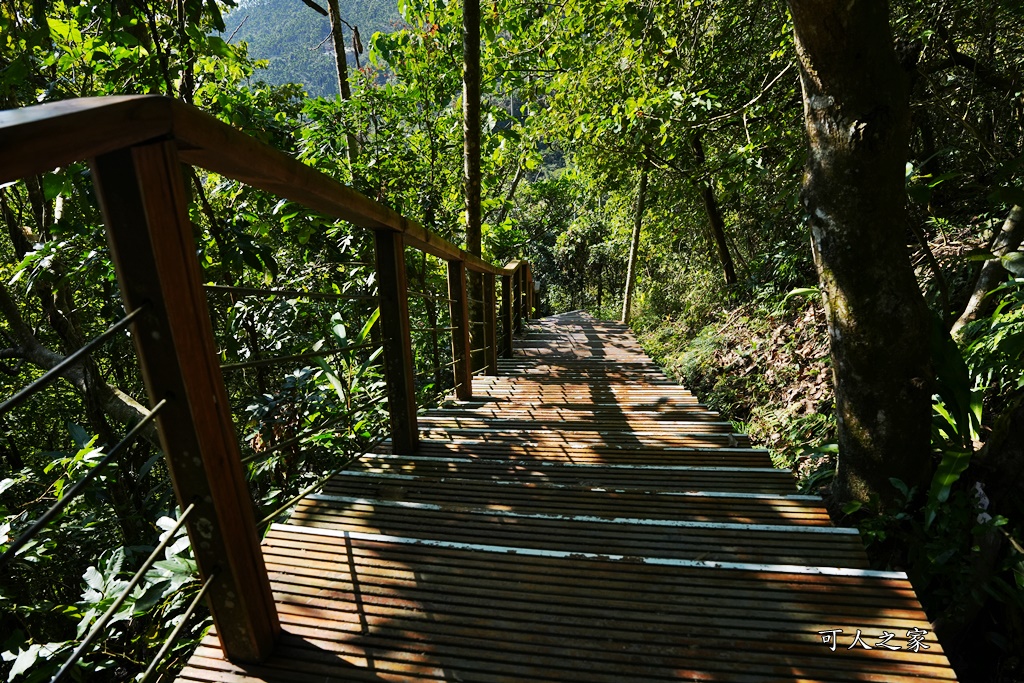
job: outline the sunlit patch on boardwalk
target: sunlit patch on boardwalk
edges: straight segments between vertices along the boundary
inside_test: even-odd
[[[300,504],[288,524],[274,525],[263,547],[284,631],[275,655],[261,666],[226,663],[215,635],[207,637],[180,677],[185,681],[645,681],[668,680],[753,681],[802,680],[845,681],[953,680],[954,676],[908,581],[901,573],[870,571],[856,530],[834,528],[817,497],[796,494],[790,473],[772,468],[768,455],[660,373],[625,327],[574,313],[535,321],[511,360],[501,361],[499,376],[474,379],[473,399],[431,411],[420,420],[422,440],[416,456],[392,455],[386,446]]]

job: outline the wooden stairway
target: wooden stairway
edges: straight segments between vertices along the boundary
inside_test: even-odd
[[[204,640],[179,678],[183,681],[610,681],[857,681],[954,680],[954,675],[904,573],[869,571],[858,533],[832,526],[817,496],[796,495],[790,472],[772,468],[768,455],[659,372],[626,327],[571,313],[535,321],[511,360],[501,361],[499,376],[474,379],[474,398],[420,415],[421,445],[415,456],[394,455],[384,447],[301,503],[288,523],[273,526],[263,546],[284,631],[274,657],[259,666],[225,662],[214,633]]]

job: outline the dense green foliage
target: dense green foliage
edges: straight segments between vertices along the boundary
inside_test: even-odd
[[[496,261],[526,256],[534,265],[546,311],[585,309],[618,318],[640,169],[645,159],[653,166],[643,223],[633,319],[650,351],[771,450],[778,464],[796,468],[807,491],[826,485],[835,462],[835,423],[827,340],[799,198],[805,143],[792,29],[784,7],[742,0],[659,3],[577,0],[556,5],[499,0],[483,6],[483,255]],[[1024,320],[1019,253],[1002,257],[1010,274],[984,313],[955,344],[944,330],[963,309],[992,233],[1021,198],[1024,151],[1024,37],[1011,0],[891,3],[897,48],[912,86],[913,136],[907,175],[911,220],[906,236],[920,285],[936,317],[935,474],[927,491],[892,482],[905,504],[897,514],[879,514],[869,505],[835,509],[866,530],[876,565],[908,569],[964,680],[1013,680],[1013,654],[1024,644],[1024,560],[1019,476]],[[401,4],[402,29],[389,32],[396,11],[382,2],[342,5],[342,18],[359,27],[367,52],[350,75],[353,99],[306,98],[335,92],[325,19],[298,0],[245,1],[221,18],[213,3],[85,3],[8,1],[1,4],[0,89],[4,109],[89,94],[159,93],[183,99],[354,187],[457,243],[462,240],[461,9],[458,3],[410,0]],[[176,513],[157,445],[142,439],[1,578],[4,672],[17,681],[45,679]],[[65,355],[119,317],[120,305],[87,167],[74,165],[1,189],[0,283],[39,344]],[[245,456],[302,436],[303,442],[253,462],[249,470],[258,518],[352,455],[382,430],[381,377],[370,349],[280,368],[238,370],[226,375]],[[284,287],[339,294],[372,292],[372,248],[364,233],[223,178],[199,172],[190,180],[197,251],[210,284]],[[68,383],[58,383],[6,420],[0,451],[0,539],[21,529],[88,469],[129,424]],[[294,353],[375,335],[366,303],[210,294],[210,309],[226,364]],[[101,671],[94,680],[128,680],[142,670],[196,588],[187,543],[176,543],[118,616],[104,650],[89,657],[81,672]],[[425,399],[446,389],[449,348],[432,328],[448,326],[446,311],[429,298],[412,298],[419,386]],[[128,335],[120,335],[97,355],[91,376],[142,401],[144,395]],[[6,396],[42,372],[26,355],[12,314],[4,309],[0,383]],[[444,290],[443,263],[409,254],[410,287],[425,292]],[[362,151],[353,167],[346,156],[347,134],[355,135]],[[733,262],[738,283],[725,285],[725,261]],[[725,227],[717,232],[710,218],[716,209]],[[197,616],[189,628],[197,636],[205,625]]]

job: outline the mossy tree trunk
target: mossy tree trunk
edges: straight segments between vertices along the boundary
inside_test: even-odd
[[[801,197],[808,215],[812,247],[828,318],[835,387],[840,457],[833,491],[840,501],[877,499],[883,509],[893,509],[898,492],[889,480],[893,477],[924,489],[930,476],[930,430],[932,371],[929,347],[931,322],[912,270],[906,245],[905,174],[910,125],[907,83],[893,48],[886,0],[866,0],[838,3],[828,0],[789,0],[795,31],[810,148]]]

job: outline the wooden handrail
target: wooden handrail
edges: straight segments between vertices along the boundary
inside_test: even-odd
[[[325,214],[367,228],[382,228],[404,233],[406,244],[443,259],[463,261],[469,269],[485,273],[504,274],[508,271],[467,252],[380,203],[191,106],[164,96],[122,96],[69,100],[0,112],[0,149],[5,150],[0,172],[0,184],[151,140],[165,138],[175,141],[182,161],[231,178],[301,204]]]
[[[373,230],[393,453],[413,453],[418,442],[404,249],[407,244],[448,262],[456,395],[460,398],[472,397],[470,327],[483,323],[486,371],[496,375],[498,350],[495,275],[502,276],[501,316],[506,335],[500,343],[501,356],[512,356],[512,336],[533,313],[532,278],[527,261],[512,261],[504,267],[495,266],[326,175],[184,103],[160,96],[126,96],[71,100],[0,112],[0,184],[84,160],[90,163],[127,312],[149,304],[136,321],[133,336],[151,405],[166,400],[167,407],[156,419],[174,490],[182,507],[197,506],[187,525],[201,575],[214,578],[207,597],[226,655],[236,661],[259,661],[271,654],[280,626],[259,544],[251,502],[214,343],[189,217],[181,163],[195,165],[288,199],[329,216]],[[466,289],[467,270],[483,274],[483,321],[471,321]]]

